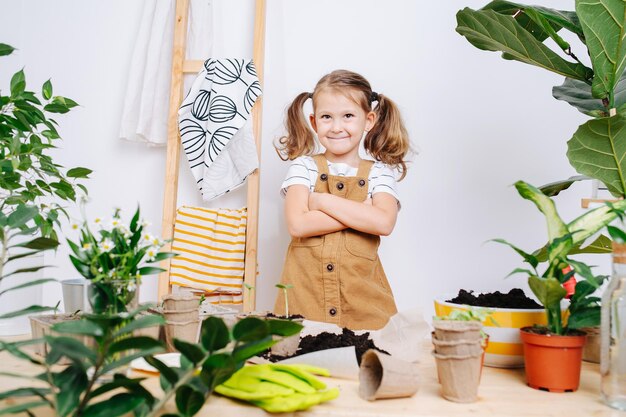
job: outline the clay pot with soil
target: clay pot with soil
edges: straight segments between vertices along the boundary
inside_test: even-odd
[[[532,388],[553,392],[572,392],[577,390],[579,385],[583,350],[586,338],[585,333],[572,331],[566,336],[558,336],[537,328],[527,327],[520,330],[521,337],[524,343],[524,351],[526,362],[525,366],[527,383]]]

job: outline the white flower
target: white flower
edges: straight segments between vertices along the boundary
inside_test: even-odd
[[[100,243],[99,247],[102,251],[107,252],[113,249],[114,247],[114,242],[107,238],[105,240]]]
[[[148,258],[148,262],[153,262],[158,252],[155,248],[151,248],[146,251],[146,255]]]
[[[142,236],[141,240],[141,244],[145,246],[150,245],[154,239],[154,237],[149,233],[144,233]]]
[[[71,225],[71,229],[74,230],[78,230],[80,228],[80,224],[76,222],[72,222]]]
[[[97,216],[94,220],[94,225],[100,227],[102,227],[102,218],[98,217]]]
[[[152,223],[146,220],[147,219],[142,219],[140,222],[140,224],[142,228],[146,228],[150,226],[151,224]]]
[[[87,251],[91,249],[92,247],[91,243],[84,243],[82,246],[81,251]]]
[[[161,239],[157,237],[154,237],[151,242],[152,245],[156,247],[159,247],[163,245],[163,243]]]
[[[122,229],[124,226],[119,218],[112,218],[110,222],[111,227],[114,228]]]

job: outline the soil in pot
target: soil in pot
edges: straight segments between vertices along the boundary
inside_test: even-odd
[[[362,355],[369,349],[375,349],[384,353],[389,353],[379,348],[378,348],[370,338],[369,332],[357,335],[351,330],[344,328],[341,334],[337,334],[325,332],[320,333],[316,335],[309,335],[304,337],[300,340],[300,344],[296,354],[291,357],[313,352],[327,349],[354,346],[356,351],[357,361],[360,365]],[[275,362],[289,358],[287,357],[272,355],[267,351],[261,356],[273,362]]]
[[[542,309],[543,307],[534,300],[526,296],[522,289],[514,288],[507,293],[502,293],[498,291],[491,293],[483,293],[476,295],[472,290],[468,291],[461,288],[457,296],[445,301],[451,303],[474,306],[519,309]]]

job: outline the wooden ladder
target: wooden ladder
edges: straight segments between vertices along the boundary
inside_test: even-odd
[[[168,134],[166,168],[162,226],[162,237],[170,242],[174,235],[174,224],[177,207],[178,177],[180,158],[181,140],[178,125],[178,110],[183,98],[183,78],[185,74],[199,72],[203,67],[203,61],[187,60],[185,55],[189,8],[189,0],[176,0],[173,54],[168,123]],[[247,221],[244,275],[244,283],[255,287],[257,271],[258,221],[259,205],[259,191],[260,181],[258,168],[247,179]],[[265,23],[265,0],[256,0],[255,11],[253,57],[259,82],[263,85],[264,51]],[[260,159],[262,107],[262,96],[259,96],[252,110],[253,130],[258,154]],[[167,270],[159,275],[158,290],[158,299],[171,292],[170,279],[170,259],[162,262],[161,266]],[[243,308],[245,312],[254,310],[256,302],[255,297],[256,291],[245,291],[243,293]],[[163,249],[171,251],[171,242]]]

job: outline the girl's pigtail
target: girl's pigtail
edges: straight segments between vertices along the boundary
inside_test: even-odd
[[[275,148],[280,158],[285,161],[294,159],[299,156],[312,154],[316,147],[314,136],[304,115],[303,109],[304,103],[311,97],[310,93],[305,92],[299,94],[288,108],[285,124],[287,130],[287,134],[279,139]]]
[[[377,116],[376,121],[372,129],[369,131],[364,140],[364,147],[370,154],[374,158],[386,164],[396,167],[400,173],[400,181],[406,176],[406,163],[404,159],[410,149],[410,143],[407,131],[402,120],[399,109],[394,102],[382,94],[378,94],[378,104],[374,110]]]

